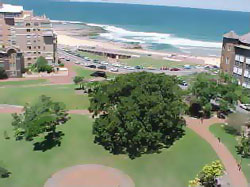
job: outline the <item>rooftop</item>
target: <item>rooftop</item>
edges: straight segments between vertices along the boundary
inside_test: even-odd
[[[239,37],[234,31],[230,31],[230,32],[223,35],[224,38],[239,39]]]
[[[0,13],[21,13],[23,11],[23,7],[22,6],[18,6],[7,4],[0,4]]]
[[[239,40],[243,43],[250,44],[250,32],[240,37]]]

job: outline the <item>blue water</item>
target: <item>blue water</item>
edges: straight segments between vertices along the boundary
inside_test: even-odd
[[[250,13],[199,9],[184,8],[157,6],[136,5],[122,4],[100,3],[67,2],[47,0],[4,0],[8,2],[23,5],[25,9],[33,9],[36,14],[40,15],[45,14],[53,20],[57,20],[78,21],[97,24],[110,32],[101,36],[102,37],[111,40],[116,40],[126,42],[136,42],[148,45],[151,48],[161,50],[170,49],[185,52],[196,51],[202,48],[209,48],[209,54],[212,55],[220,50],[222,35],[228,31],[233,30],[240,34],[244,34],[249,32],[250,17]]]

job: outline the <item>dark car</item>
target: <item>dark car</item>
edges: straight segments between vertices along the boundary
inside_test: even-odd
[[[97,77],[102,77],[106,78],[107,77],[105,72],[101,71],[97,71],[91,74],[90,75],[90,76]]]
[[[94,65],[89,65],[85,67],[96,69],[95,68],[97,67]]]
[[[180,71],[180,69],[178,68],[171,68],[170,71]]]
[[[101,69],[106,70],[107,69],[106,66],[98,66],[98,69]]]
[[[99,60],[94,59],[93,62],[94,63],[99,63]]]
[[[136,68],[134,69],[143,69],[143,67],[138,65],[134,67]]]

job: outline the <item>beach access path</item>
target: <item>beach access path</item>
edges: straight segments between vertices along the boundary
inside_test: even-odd
[[[247,187],[247,182],[246,178],[241,170],[239,170],[237,161],[235,159],[227,148],[223,143],[219,142],[218,138],[213,135],[209,130],[209,126],[216,123],[223,123],[226,121],[216,118],[218,117],[213,117],[209,119],[205,119],[201,124],[201,120],[194,118],[189,117],[185,117],[186,123],[187,123],[187,127],[191,129],[195,132],[201,137],[208,142],[217,154],[219,158],[222,162],[228,175],[233,187]],[[9,114],[14,113],[21,113],[23,110],[23,106],[7,105],[0,105],[0,113],[7,113]],[[87,115],[91,115],[88,110],[69,110],[68,113],[70,114]]]

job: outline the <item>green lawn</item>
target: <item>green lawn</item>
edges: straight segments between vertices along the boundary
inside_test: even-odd
[[[88,57],[93,60],[94,59],[103,61],[108,59],[107,58],[103,56],[98,55],[91,53],[79,51],[77,53],[83,56]]]
[[[18,81],[14,81],[0,82],[0,87],[7,86],[17,86],[30,85],[34,85],[48,83],[47,80],[43,79],[39,79],[37,80],[26,80]]]
[[[13,173],[8,179],[0,179],[0,186],[9,187],[42,187],[46,180],[55,172],[63,168],[79,164],[100,164],[120,169],[130,176],[134,181],[137,187],[182,187],[187,186],[189,180],[194,178],[204,165],[218,159],[215,153],[207,143],[192,131],[187,129],[185,136],[169,149],[164,151],[160,154],[151,154],[143,156],[134,160],[130,160],[127,156],[122,155],[116,156],[110,154],[100,146],[93,143],[92,128],[92,119],[87,116],[83,116],[73,115],[71,120],[60,128],[65,134],[62,141],[61,147],[56,147],[51,150],[45,152],[33,151],[33,147],[32,142],[15,141],[13,138],[10,115],[6,115],[0,114],[1,123],[0,128],[0,141],[1,159],[6,167]],[[10,140],[3,139],[3,132],[6,130],[11,138]]]
[[[76,72],[78,76],[84,76],[84,78],[94,78],[89,75],[96,71],[101,71],[103,70],[96,69],[92,70],[88,69],[85,69],[79,66],[75,66],[73,67],[75,72]],[[107,77],[109,78],[113,78],[119,74],[115,74],[110,72],[106,72]]]
[[[164,59],[160,59],[151,57],[141,57],[139,58],[133,58],[121,60],[120,61],[130,66],[134,66],[141,65],[144,67],[149,67],[151,66],[157,68],[161,68],[162,66],[173,67],[181,67],[186,64],[196,65],[193,63],[177,62],[165,60]]]
[[[87,95],[76,95],[74,90],[75,86],[76,85],[56,85],[44,86],[40,85],[42,86],[26,87],[11,87],[1,88],[0,91],[0,104],[24,105],[27,103],[31,103],[35,101],[39,96],[44,94],[53,98],[53,100],[58,101],[65,103],[67,108],[70,109],[87,109],[87,108],[89,104],[89,100]]]
[[[83,76],[85,78],[91,78],[90,73],[91,75],[94,71],[95,73],[95,71],[87,69],[81,68],[83,67],[75,66],[73,68],[75,72],[76,72],[78,76]]]
[[[227,133],[224,128],[224,124],[215,124],[210,127],[210,130],[216,137],[220,137],[222,142],[226,145],[229,150],[238,162],[240,162],[241,159],[239,155],[237,154],[235,146],[237,145],[237,143],[236,136],[231,134]],[[249,183],[250,183],[250,158],[248,159],[243,159],[242,164],[242,169]]]

